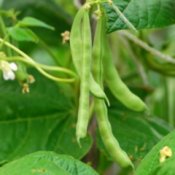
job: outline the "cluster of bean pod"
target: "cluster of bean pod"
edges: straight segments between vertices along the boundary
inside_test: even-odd
[[[100,5],[98,5],[98,16],[95,35],[93,41],[92,40],[91,28],[90,21],[90,5],[86,3],[85,5],[81,7],[75,16],[71,31],[70,39],[70,43],[73,61],[76,70],[80,78],[80,92],[78,114],[78,118],[76,128],[76,133],[77,141],[80,142],[80,139],[86,137],[90,116],[90,92],[94,97],[94,109],[96,114],[96,118],[98,125],[101,137],[106,149],[113,160],[123,167],[132,166],[132,163],[128,156],[122,149],[119,144],[117,140],[113,135],[110,123],[108,119],[107,105],[109,105],[109,102],[103,90],[103,82],[105,82],[115,97],[123,103],[127,108],[137,111],[143,111],[146,107],[143,101],[137,96],[131,92],[128,88],[122,81],[112,61],[112,57],[111,53],[110,48],[107,41],[107,37],[105,33],[105,16],[102,11]]]

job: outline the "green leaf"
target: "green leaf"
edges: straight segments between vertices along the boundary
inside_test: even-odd
[[[40,27],[52,30],[54,30],[54,27],[51,26],[42,21],[37,19],[33,17],[27,17],[23,18],[21,21],[20,20],[18,24],[23,27]]]
[[[88,137],[82,141],[82,145],[81,149],[76,141],[75,134],[75,129],[76,115],[72,98],[69,94],[73,94],[71,90],[69,85],[65,85],[59,86],[53,82],[46,79],[39,75],[38,73],[34,72],[33,74],[36,80],[36,81],[30,88],[30,94],[22,94],[20,86],[18,83],[10,82],[0,81],[0,117],[0,138],[1,142],[0,147],[0,162],[12,160],[13,159],[24,155],[27,153],[31,153],[40,150],[47,150],[54,151],[58,153],[67,154],[71,155],[76,158],[80,159],[88,152],[92,144],[92,139]]]
[[[175,1],[173,0],[122,0],[113,0],[114,4],[118,6],[120,10],[133,25],[138,29],[153,28],[157,28],[162,27],[173,24],[175,23],[175,15],[174,11],[175,7]],[[121,20],[117,14],[109,4],[105,3],[104,7],[106,12],[107,20],[107,32],[109,33],[117,30],[124,29],[128,28],[126,24]]]
[[[167,167],[172,166],[169,163],[169,162],[166,163],[167,160],[171,161],[172,159],[174,163],[175,142],[175,131],[173,131],[165,137],[155,146],[154,147],[142,161],[140,165],[139,166],[136,171],[136,175],[157,175],[153,173],[156,171],[158,171],[157,168],[164,169],[160,171],[163,171],[168,168]],[[170,149],[171,149],[173,154],[171,158],[167,159],[165,162],[161,163],[159,162],[160,158],[160,150],[167,145]],[[166,167],[165,168],[161,168],[162,165],[163,167],[165,163],[166,165]],[[169,169],[171,173],[172,170],[173,169]],[[161,175],[163,175],[162,172]],[[167,175],[166,172],[165,174]],[[159,173],[157,174],[159,175]]]
[[[112,125],[113,133],[114,135],[118,140],[121,146],[128,154],[134,161],[142,159],[149,151],[158,141],[160,138],[160,136],[143,118],[143,114],[132,113],[130,112],[119,111],[115,110],[109,112],[109,118]],[[100,150],[106,154],[106,152],[103,145],[99,135],[98,133],[98,138],[97,143]]]
[[[59,155],[53,152],[47,152],[41,151],[43,152],[38,152],[24,156],[24,157],[9,163],[0,168],[0,175],[20,175],[18,174],[25,175],[32,175],[30,174],[39,175],[41,174],[46,175],[98,175],[92,168],[69,156],[63,155]]]
[[[71,13],[74,8],[75,13],[77,11],[75,7],[74,5],[73,7],[73,1],[69,2],[70,1],[64,1],[64,4],[61,3],[61,5],[58,1],[52,0],[27,0],[23,1],[19,0],[8,0],[8,2],[6,1],[3,2],[2,7],[4,9],[15,9],[15,11],[20,11],[20,19],[21,19],[26,16],[31,16],[40,20],[43,21],[51,26],[52,26],[56,29],[54,31],[48,30],[46,35],[46,30],[41,28],[34,28],[36,34],[49,45],[51,46],[55,46],[59,44],[59,46],[63,46],[62,43],[62,38],[59,34],[65,31],[66,30],[70,29],[73,18],[73,16],[69,14]],[[69,7],[67,10],[67,6],[72,7],[72,10]],[[66,6],[65,3],[69,3]],[[57,37],[54,36],[59,36]],[[59,51],[61,50],[60,48]]]
[[[155,168],[155,169],[152,173],[152,175],[174,175],[175,169],[175,165],[174,167],[175,161],[175,157],[173,157],[169,159]]]
[[[28,41],[37,43],[39,40],[38,38],[30,29],[17,27],[15,26],[16,27],[12,27],[8,28],[8,31],[10,35],[14,40],[19,41]]]

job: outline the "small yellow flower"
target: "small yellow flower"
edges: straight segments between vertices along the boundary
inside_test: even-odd
[[[160,151],[160,160],[159,158],[160,163],[162,163],[168,158],[172,156],[172,151],[170,147],[166,146],[164,146]]]
[[[26,83],[25,82],[22,86],[22,93],[25,94],[30,92],[30,89],[28,84]]]
[[[70,32],[68,31],[64,31],[66,32],[61,33],[61,35],[63,39],[62,40],[63,45],[64,44],[70,40]]]
[[[28,75],[28,77],[27,81],[29,84],[33,84],[35,81],[35,79],[33,75]]]

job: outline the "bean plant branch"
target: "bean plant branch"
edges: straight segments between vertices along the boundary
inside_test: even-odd
[[[144,84],[146,85],[150,84],[148,82],[148,78],[143,65],[137,56],[134,52],[130,45],[129,46],[128,40],[125,39],[127,38],[121,37],[122,40],[127,49],[127,50],[129,53],[131,57],[135,63],[137,67],[138,73],[139,73]]]
[[[35,62],[32,58],[22,51],[10,43],[6,41],[4,41],[1,37],[0,39],[0,43],[2,43],[13,50],[17,53],[22,56],[21,58],[17,57],[15,58],[14,56],[13,60],[16,60],[25,62],[33,66],[42,74],[46,77],[52,80],[59,82],[72,82],[74,81],[76,76],[75,73],[65,68],[55,67],[43,65]],[[75,78],[66,79],[68,78],[59,78],[52,75],[51,75],[44,70],[43,69],[43,68],[47,70],[54,71],[58,71],[62,72],[67,73],[74,77]],[[24,57],[25,61],[23,59]]]
[[[1,37],[5,38],[4,39],[4,40],[9,41],[9,38],[7,30],[5,26],[3,18],[0,16],[0,27],[1,25],[0,29],[0,33]],[[11,52],[10,48],[6,48],[6,50],[9,56],[10,54],[11,56]],[[1,48],[3,45],[3,43],[1,43],[0,46]]]
[[[119,6],[117,6],[113,3],[112,2],[112,6],[115,11],[118,15],[121,20],[127,25],[129,29],[134,30],[132,31],[137,32],[137,30],[134,26],[125,16],[120,10],[118,7]]]
[[[144,49],[153,55],[159,57],[159,59],[161,59],[163,61],[168,62],[174,64],[175,64],[175,59],[172,57],[168,55],[164,54],[163,53],[159,51],[154,48],[153,48],[143,41],[138,38],[134,35],[129,32],[125,31],[120,31],[119,33],[124,36],[128,38],[130,40]]]

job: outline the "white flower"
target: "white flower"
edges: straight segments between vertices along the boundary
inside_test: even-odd
[[[14,71],[18,71],[16,70],[18,69],[16,64],[12,62],[13,63],[10,63],[6,61],[0,61],[0,68],[2,69],[3,75],[4,80],[14,80],[15,79],[15,75]]]

